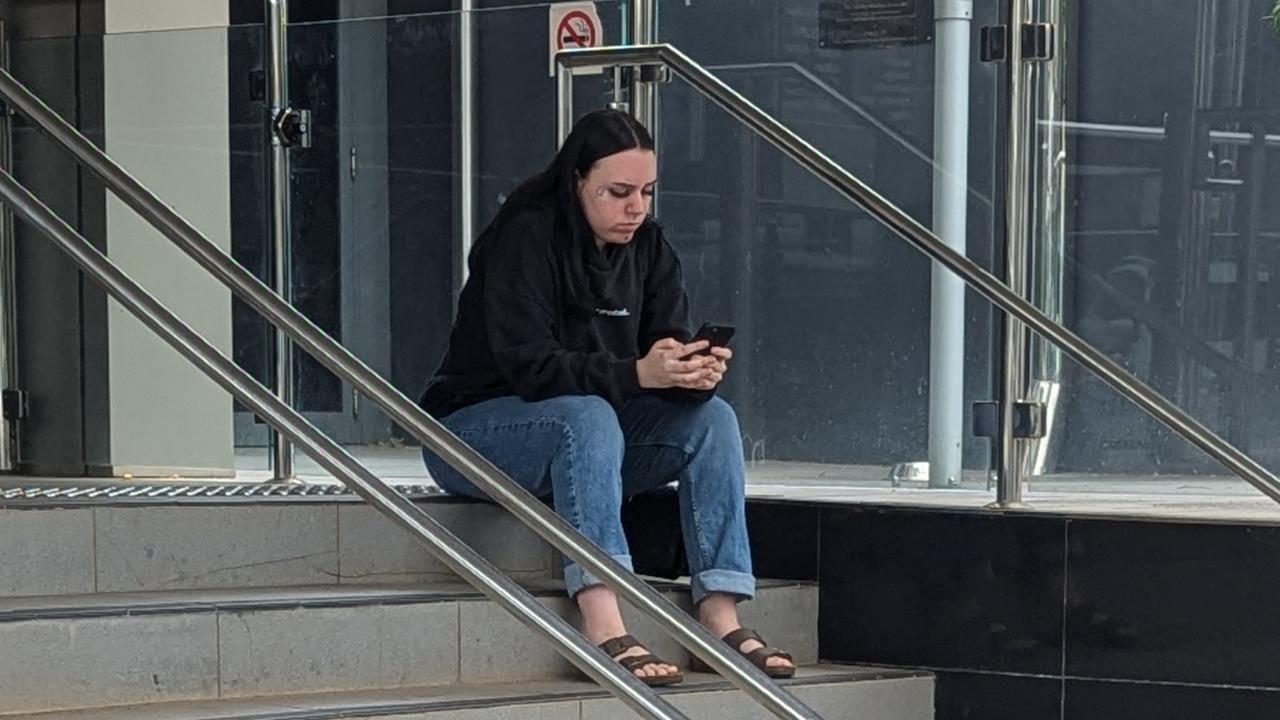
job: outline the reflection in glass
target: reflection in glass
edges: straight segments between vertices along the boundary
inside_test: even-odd
[[[1066,324],[1228,440],[1272,468],[1280,461],[1279,422],[1267,409],[1280,397],[1280,328],[1272,319],[1279,301],[1272,281],[1280,236],[1280,206],[1265,199],[1279,196],[1280,91],[1272,80],[1280,55],[1280,41],[1260,19],[1266,12],[1259,2],[1110,3],[1104,6],[1072,4],[1073,43],[1067,47],[1069,94],[1064,122],[1042,116],[1042,126],[1067,133],[1068,184],[1064,287]],[[1090,380],[1073,371],[1067,375],[1063,403],[1064,432],[1054,470],[1131,473],[1220,472],[1215,463],[1130,413],[1115,413]]]

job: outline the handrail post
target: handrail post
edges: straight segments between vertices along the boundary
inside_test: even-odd
[[[477,61],[474,22],[474,0],[460,0],[458,31],[459,35],[458,92],[459,118],[458,128],[459,202],[459,231],[454,272],[455,287],[453,296],[455,307],[468,276],[468,260],[475,237],[475,140],[474,118],[476,103],[474,66]]]
[[[656,83],[644,80],[638,70],[631,73],[630,94],[630,109],[632,116],[648,129],[652,137],[656,140],[658,134],[657,119],[657,94]],[[657,5],[655,0],[630,0],[631,16],[629,45],[651,45],[656,42],[657,28]]]
[[[1022,29],[1029,19],[1028,0],[1008,0],[1009,53],[1006,70],[1006,98],[1008,114],[1005,149],[1006,156],[1005,277],[1007,288],[1021,298],[1027,298],[1028,248],[1029,226],[1027,210],[1029,199],[1028,137],[1030,121],[1029,77],[1031,65],[1022,58]],[[998,424],[993,450],[996,463],[997,493],[996,506],[1015,507],[1022,503],[1025,468],[1026,441],[1015,436],[1017,407],[1027,391],[1027,328],[1017,317],[1007,311],[1002,313],[999,335],[1000,352],[997,359]]]
[[[266,123],[270,146],[269,176],[273,281],[273,290],[288,302],[292,298],[290,216],[291,171],[289,149],[277,127],[277,121],[288,106],[288,0],[265,0],[266,20],[266,55],[269,116]],[[275,363],[274,381],[276,397],[288,406],[293,407],[293,348],[288,336],[278,328],[272,328]],[[273,481],[288,481],[294,478],[293,448],[288,440],[273,428],[270,432],[273,462]]]
[[[573,70],[561,64],[556,64],[556,73],[557,102],[556,123],[556,139],[555,148],[557,152],[570,134],[574,123],[573,92]]]

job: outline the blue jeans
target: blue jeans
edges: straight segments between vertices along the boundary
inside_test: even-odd
[[[636,397],[617,413],[609,403],[597,396],[564,396],[533,403],[514,397],[497,398],[462,409],[442,419],[443,424],[537,497],[552,497],[556,512],[625,567],[633,567],[620,516],[623,499],[677,481],[682,530],[691,571],[693,600],[698,603],[710,592],[726,593],[748,600],[755,592],[745,519],[743,448],[735,412],[719,397],[700,404],[686,404],[647,394]],[[423,457],[434,480],[449,493],[478,498],[486,496],[428,450]],[[572,562],[564,570],[569,596],[601,581]]]

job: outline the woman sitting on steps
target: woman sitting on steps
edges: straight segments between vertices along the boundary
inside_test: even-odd
[[[446,355],[422,398],[423,408],[534,495],[552,498],[556,512],[627,568],[632,564],[620,517],[622,499],[678,481],[682,530],[691,570],[693,599],[700,622],[773,677],[791,677],[795,668],[789,655],[771,648],[739,622],[737,604],[755,593],[745,518],[743,449],[734,409],[714,394],[733,355],[729,349],[691,341],[688,302],[677,256],[649,214],[658,170],[653,141],[645,128],[624,112],[600,111],[582,117],[549,167],[516,188],[475,243]],[[684,679],[679,668],[650,654],[624,627],[616,595],[574,562],[565,568],[566,589],[581,609],[584,635],[648,684],[669,685]],[[423,455],[434,480],[450,493],[483,498],[482,492],[427,450]]]

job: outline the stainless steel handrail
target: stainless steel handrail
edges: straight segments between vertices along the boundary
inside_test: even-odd
[[[1058,324],[972,260],[948,247],[931,231],[712,74],[671,45],[609,47],[560,51],[556,60],[566,73],[576,69],[599,69],[622,65],[663,65],[853,203],[864,209],[917,249],[961,277],[990,302],[1034,330],[1115,389],[1126,398],[1275,501],[1280,502],[1280,479],[1062,325]]]
[[[0,69],[0,96],[84,167],[93,172],[122,201],[312,356],[386,412],[389,417],[537,534],[603,582],[641,612],[656,620],[671,636],[776,716],[793,720],[810,720],[820,717],[764,673],[589,540],[485,458],[465,444],[431,416],[232,259],[8,73]]]
[[[688,720],[686,716],[586,639],[576,629],[409,500],[375,476],[344,449],[233,362],[133,280],[6,172],[0,169],[0,199],[54,242],[86,275],[194,365],[364,499],[421,540],[449,568],[550,641],[563,656],[643,716],[657,720]]]

